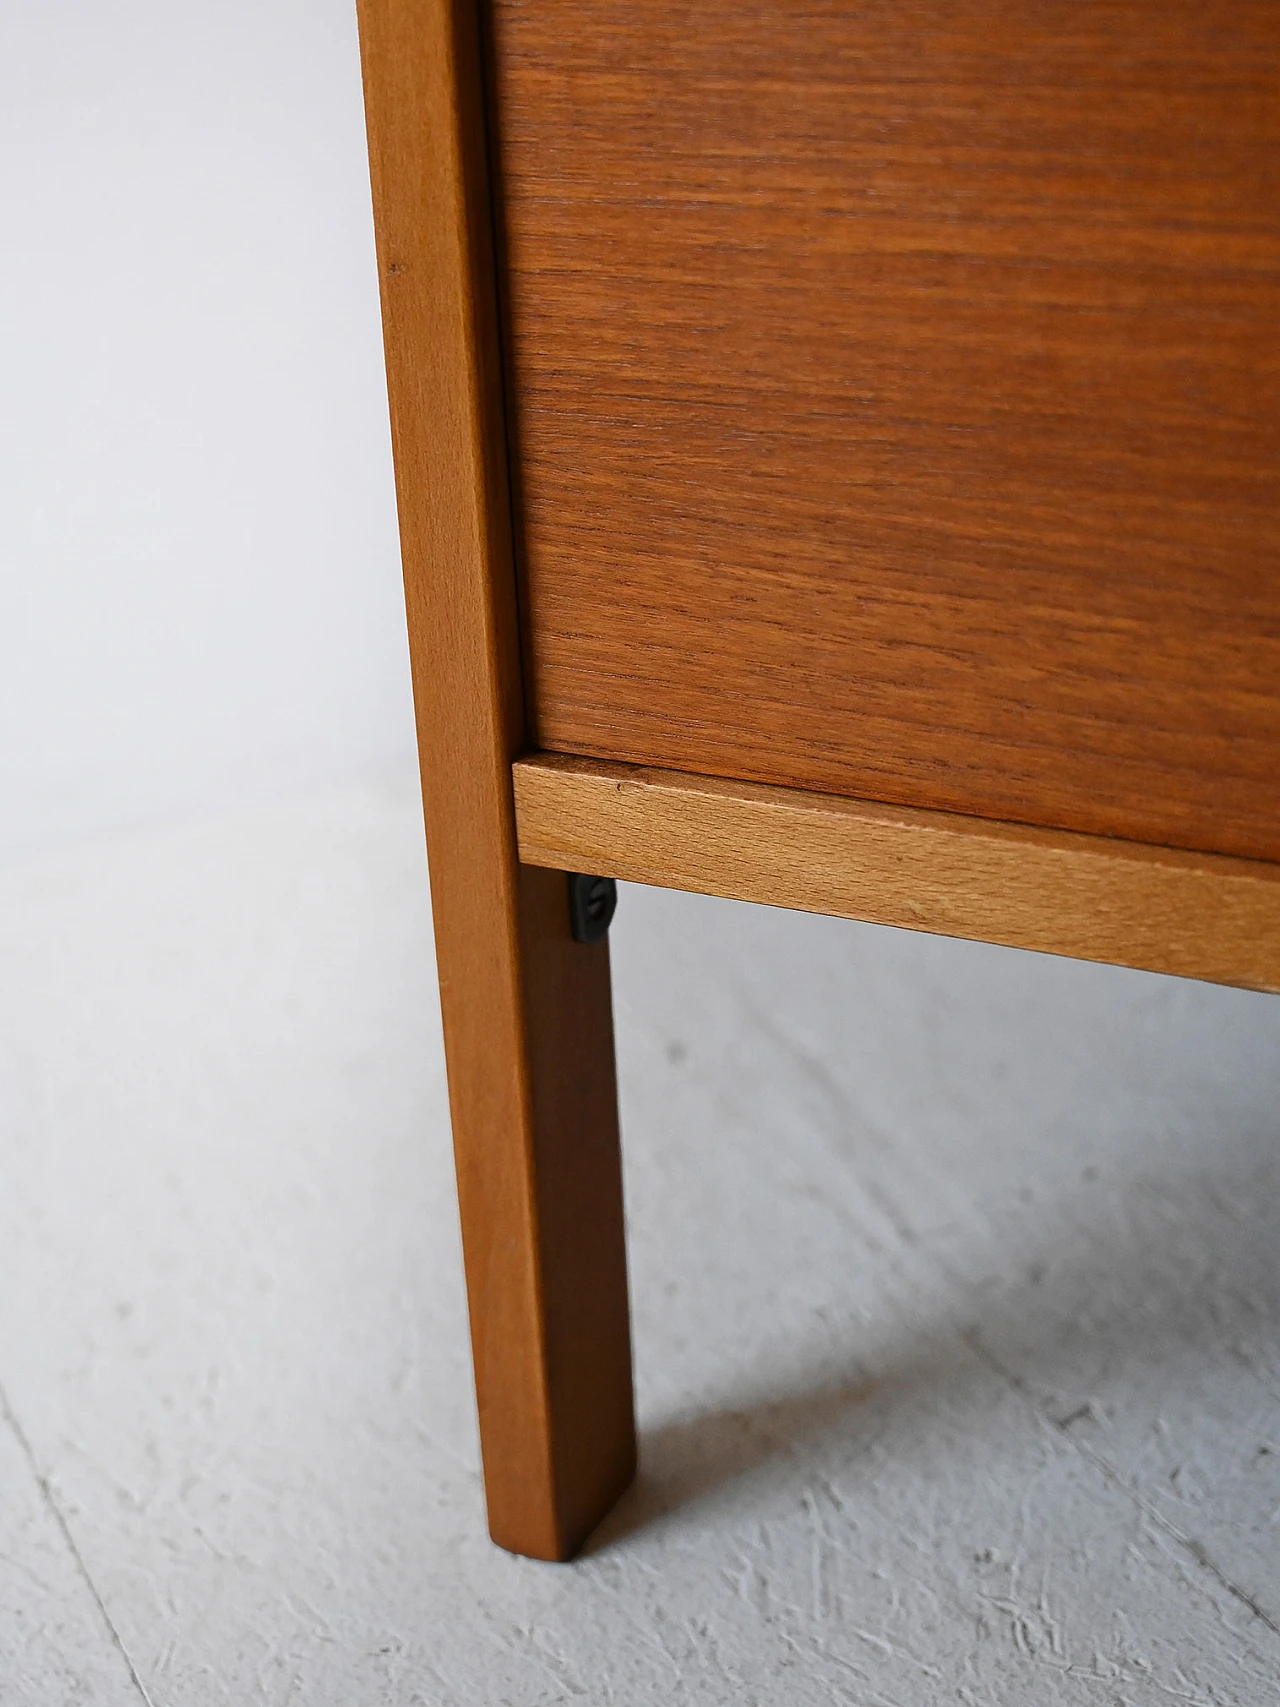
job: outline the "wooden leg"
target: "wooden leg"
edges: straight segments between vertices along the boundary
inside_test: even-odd
[[[483,1458],[491,1533],[507,1549],[553,1560],[571,1556],[632,1477],[635,1455],[627,1297],[607,945],[571,940],[566,875],[518,865],[511,765],[530,742],[523,701],[476,6],[468,0],[359,0],[361,43],[409,637]]]
[[[571,1556],[629,1483],[635,1466],[629,1327],[607,941],[588,946],[571,940],[565,875],[525,867],[517,873],[509,985],[514,1003],[508,1014],[491,1013],[493,1047],[485,1059],[451,1059],[451,1101],[489,1522],[494,1540],[511,1550],[553,1560]],[[449,968],[441,966],[449,1013]]]
[[[438,798],[438,776],[423,756],[434,917],[483,1462],[491,1535],[502,1547],[549,1560],[570,1558],[632,1479],[636,1462],[620,1158],[607,940],[587,946],[572,939],[566,874],[517,865],[506,811],[486,808],[483,789],[464,800]]]

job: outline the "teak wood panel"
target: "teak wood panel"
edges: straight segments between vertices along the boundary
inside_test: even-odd
[[[512,434],[518,462],[527,698],[540,747],[1245,856],[1280,859],[1280,6],[1273,0],[869,0],[862,4],[493,0],[489,24]]]
[[[450,1101],[488,1515],[493,1538],[512,1550],[552,1559],[571,1555],[629,1482],[636,1462],[608,947],[572,941],[564,876],[517,863],[511,764],[525,739],[500,378],[477,11],[463,0],[360,0],[360,33],[405,587]]]
[[[1280,992],[1280,865],[1181,851],[785,789],[555,755],[534,755],[514,765],[518,842],[523,861],[551,868],[578,868],[621,878]]]

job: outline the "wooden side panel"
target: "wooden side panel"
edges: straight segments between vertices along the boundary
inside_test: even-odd
[[[1280,7],[1272,0],[863,0],[704,1],[492,0],[492,51],[507,253],[507,301],[524,496],[523,565],[534,732],[541,747],[1240,855],[1280,859]]]
[[[512,1550],[557,1559],[572,1553],[632,1477],[635,1455],[626,1279],[607,944],[586,948],[570,940],[565,877],[517,865],[510,765],[524,738],[495,309],[476,11],[457,0],[360,0],[361,37],[405,581],[446,1051],[487,1499],[493,1538]]]
[[[524,861],[550,867],[569,866],[625,879],[1280,992],[1280,865],[1199,854],[771,787],[550,755],[536,755],[514,766],[519,847]]]

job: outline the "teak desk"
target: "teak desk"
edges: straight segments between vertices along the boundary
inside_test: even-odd
[[[632,1477],[635,1443],[607,944],[570,933],[567,872],[627,878],[1274,990],[1280,981],[1280,12],[1275,0],[765,0],[486,0],[360,0],[362,43],[393,433],[443,1014],[490,1530],[504,1547],[552,1559],[571,1555]]]

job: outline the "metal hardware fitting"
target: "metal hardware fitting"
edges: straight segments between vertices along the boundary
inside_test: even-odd
[[[616,910],[617,900],[617,887],[613,878],[572,873],[567,875],[571,934],[576,942],[588,944],[598,942],[605,937]]]

